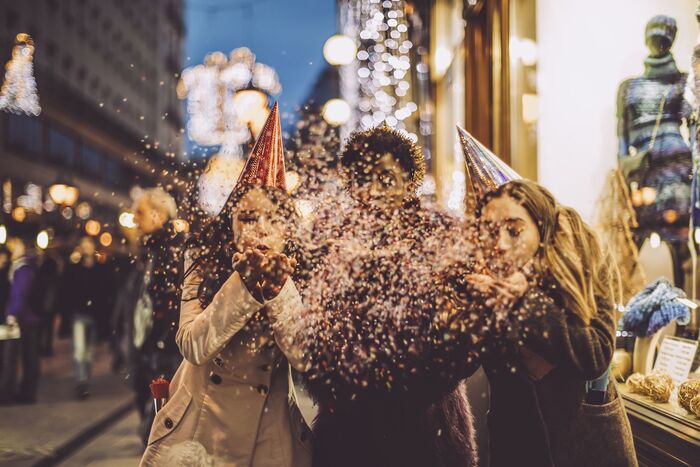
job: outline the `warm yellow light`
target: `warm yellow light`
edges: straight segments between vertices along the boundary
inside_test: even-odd
[[[348,121],[352,114],[352,110],[347,102],[342,99],[330,99],[324,106],[322,110],[322,115],[325,121],[330,124],[336,126],[342,125]]]
[[[510,51],[511,59],[513,62],[519,59],[524,66],[533,66],[537,64],[538,58],[538,50],[536,42],[528,38],[521,39],[513,36],[510,41]]]
[[[661,239],[658,233],[654,232],[650,235],[649,240],[650,247],[655,249],[658,248],[661,244]]]
[[[82,256],[80,252],[76,249],[70,254],[69,259],[71,262],[71,263],[75,264],[79,263]]]
[[[657,192],[655,188],[651,187],[643,187],[641,190],[642,201],[644,205],[648,206],[654,203],[657,196]]]
[[[356,58],[357,48],[353,39],[344,35],[333,35],[324,43],[323,52],[324,57],[328,63],[335,66],[340,65],[346,65],[351,63]]]
[[[86,202],[82,202],[76,207],[75,211],[77,216],[83,220],[89,218],[91,213],[91,209],[90,205]]]
[[[26,211],[24,208],[20,207],[15,207],[17,208],[14,208],[11,215],[14,220],[18,222],[22,222],[25,220],[26,216]]]
[[[99,240],[100,244],[105,247],[109,247],[112,243],[113,240],[112,236],[109,232],[105,232],[100,235]]]
[[[244,124],[251,127],[256,136],[261,129],[260,121],[264,122],[267,116],[268,110],[267,105],[268,99],[266,94],[261,91],[254,89],[246,89],[236,92],[233,98],[233,104],[238,120]]]
[[[100,223],[97,221],[93,219],[89,220],[85,223],[85,230],[87,234],[92,236],[96,236],[100,233],[101,227]]]
[[[526,93],[522,95],[522,118],[524,123],[529,124],[533,124],[537,123],[539,116],[539,99],[537,94],[532,94]]]
[[[313,202],[309,200],[300,199],[296,201],[296,206],[303,219],[307,219],[311,216],[314,211],[314,206]]]
[[[77,200],[79,195],[79,191],[76,187],[60,183],[58,183],[49,187],[49,194],[52,200],[57,204],[67,206],[72,206]]]
[[[182,219],[175,219],[173,222],[173,226],[176,232],[180,233],[185,232],[189,232],[189,224],[186,220]]]
[[[451,64],[453,59],[453,55],[452,51],[448,48],[444,46],[438,46],[435,52],[434,63],[435,77],[439,79],[445,75]]]
[[[291,193],[295,191],[298,187],[300,183],[300,178],[299,174],[294,171],[289,170],[285,174],[285,182],[288,192]]]
[[[48,247],[49,243],[49,235],[47,231],[43,230],[38,233],[36,240],[36,243],[37,247],[41,249],[45,249]]]
[[[0,244],[5,244],[7,240],[7,229],[5,225],[0,225]]]
[[[134,219],[134,214],[130,212],[125,211],[120,214],[119,218],[119,222],[121,226],[128,229],[132,229],[136,227],[136,225]]]

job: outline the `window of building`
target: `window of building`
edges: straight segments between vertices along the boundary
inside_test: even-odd
[[[106,164],[106,158],[104,154],[87,144],[83,144],[81,154],[81,160],[82,166],[86,173],[91,175],[102,176],[105,174]]]
[[[42,152],[42,123],[40,119],[23,115],[7,114],[7,142],[10,147],[27,152],[31,154],[38,155]]]
[[[76,140],[65,132],[56,127],[52,126],[49,130],[49,137],[48,141],[49,145],[48,151],[51,158],[64,165],[70,166],[75,163],[76,149]]]
[[[122,184],[125,179],[125,175],[126,171],[124,165],[119,161],[113,158],[107,158],[107,181],[112,184],[118,186]]]

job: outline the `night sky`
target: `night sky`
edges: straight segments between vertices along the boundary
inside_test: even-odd
[[[278,97],[284,126],[294,119],[294,109],[303,103],[318,74],[325,66],[322,50],[325,40],[336,32],[336,1],[330,0],[185,0],[186,39],[184,65],[191,66],[202,63],[206,54],[213,51],[223,51],[227,56],[232,49],[246,45],[256,54],[257,60],[276,69],[283,89]]]

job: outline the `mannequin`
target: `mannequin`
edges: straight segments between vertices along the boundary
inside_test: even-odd
[[[683,95],[688,74],[678,71],[671,49],[677,32],[676,21],[671,17],[660,15],[654,17],[647,23],[645,34],[649,55],[645,60],[645,70],[641,76],[625,80],[619,87],[617,105],[619,148],[618,157],[620,161],[637,154],[647,153],[640,177],[636,181],[628,180],[639,225],[635,232],[635,240],[639,247],[651,233],[656,232],[670,245],[674,255],[676,285],[683,284],[681,262],[687,256],[685,243],[687,239],[690,207],[692,163],[691,150],[681,134],[681,123],[683,119],[689,119],[691,110]]]

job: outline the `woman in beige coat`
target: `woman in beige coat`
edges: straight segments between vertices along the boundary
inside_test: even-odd
[[[298,409],[290,376],[290,364],[302,366],[300,355],[286,343],[280,323],[293,318],[301,308],[300,296],[291,277],[296,262],[285,254],[285,227],[294,215],[293,206],[283,190],[274,187],[245,185],[236,189],[223,211],[200,235],[194,235],[186,256],[179,328],[176,339],[185,359],[171,382],[170,399],[156,416],[141,466],[173,465],[185,462],[177,454],[192,456],[192,441],[199,443],[198,450],[214,458],[213,465],[226,465],[264,467],[303,467],[310,464],[310,433]]]

